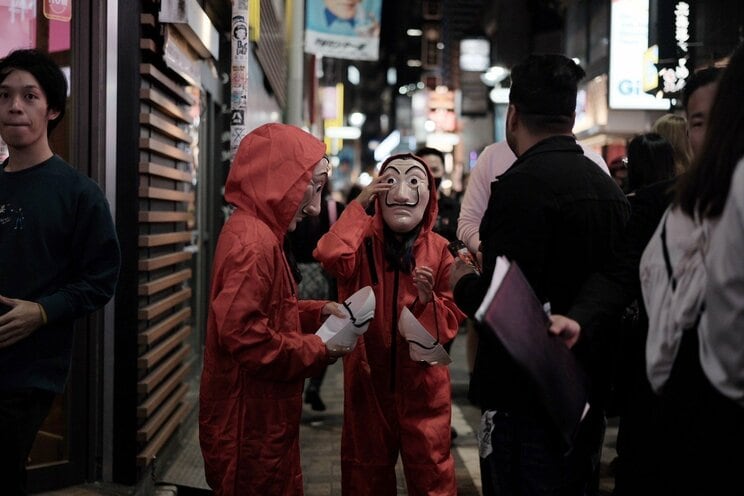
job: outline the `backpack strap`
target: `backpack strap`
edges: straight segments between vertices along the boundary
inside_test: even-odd
[[[372,237],[367,237],[364,242],[365,244],[367,255],[370,273],[373,285],[378,285],[378,278],[376,269],[376,265],[374,257],[372,241]]]
[[[676,290],[677,281],[674,276],[669,253],[666,240],[666,226],[667,216],[666,213],[662,220],[661,240],[664,259],[667,271],[668,276],[672,286],[672,291]]]

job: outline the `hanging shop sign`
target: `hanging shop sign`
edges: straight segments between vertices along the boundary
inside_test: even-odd
[[[47,19],[68,22],[71,20],[72,12],[72,0],[44,0],[43,9],[43,14]]]
[[[649,42],[658,46],[658,60],[655,65],[658,73],[658,83],[655,87],[645,90],[651,93],[657,93],[667,98],[678,97],[685,86],[692,70],[692,64],[690,46],[693,34],[693,2],[680,0],[654,0],[650,25]]]
[[[365,0],[349,2],[326,2],[322,0],[307,0],[305,46],[305,51],[316,55],[355,60],[378,60],[381,11],[382,0]]]

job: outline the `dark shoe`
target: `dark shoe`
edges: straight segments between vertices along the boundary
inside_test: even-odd
[[[326,411],[326,406],[320,397],[317,389],[312,388],[308,388],[305,393],[304,400],[304,404],[310,404],[312,410],[317,411]]]

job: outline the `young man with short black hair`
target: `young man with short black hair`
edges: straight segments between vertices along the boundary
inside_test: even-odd
[[[119,271],[120,255],[118,242],[106,199],[98,186],[51,151],[47,137],[64,115],[67,84],[63,73],[48,56],[35,50],[17,50],[0,60],[0,135],[8,146],[9,156],[0,166],[0,482],[4,494],[25,494],[25,465],[38,429],[50,410],[54,396],[63,392],[71,361],[74,320],[102,307],[113,295]]]

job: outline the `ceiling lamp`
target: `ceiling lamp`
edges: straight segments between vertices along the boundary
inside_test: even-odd
[[[366,115],[360,112],[354,112],[349,115],[348,121],[350,125],[359,128],[363,125],[366,119]]]

